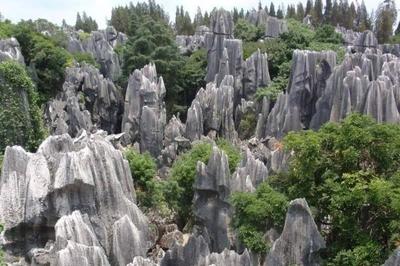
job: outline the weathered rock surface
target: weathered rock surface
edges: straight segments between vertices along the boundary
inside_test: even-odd
[[[45,119],[50,129],[50,133],[59,135],[67,133],[74,137],[80,134],[82,130],[88,130],[101,129],[106,131],[111,134],[120,132],[122,108],[122,94],[112,81],[103,77],[95,67],[83,63],[81,67],[66,68],[66,76],[62,91],[52,100],[47,104],[45,112]]]
[[[133,261],[134,256],[144,256],[154,240],[150,232],[147,219],[136,205],[135,193],[132,179],[127,161],[123,159],[122,154],[100,135],[88,135],[84,133],[74,140],[68,135],[52,136],[46,139],[35,154],[26,152],[20,147],[8,147],[5,153],[0,186],[0,223],[4,225],[3,246],[7,252],[21,256],[32,250],[45,247],[47,242],[56,241],[54,248],[48,251],[48,261],[56,261],[55,265],[123,265]],[[41,261],[47,261],[42,256]],[[43,251],[38,253],[47,254]]]
[[[318,253],[320,250],[325,248],[325,242],[318,230],[307,203],[304,199],[297,199],[290,202],[290,205],[286,217],[284,228],[282,234],[274,243],[266,258],[264,265],[266,266],[293,265],[319,265],[319,257]]]
[[[205,90],[202,87],[198,92],[188,111],[186,126],[186,137],[192,141],[198,139],[203,135],[207,135],[211,131],[215,131],[220,136],[229,140],[237,139],[233,117],[234,111],[234,78],[228,74],[221,82],[220,86],[217,86],[215,82],[208,83]]]
[[[155,65],[151,64],[145,66],[140,70],[136,70],[130,75],[126,92],[125,99],[124,115],[122,121],[122,132],[127,133],[123,137],[124,144],[132,144],[140,141],[140,147],[141,151],[149,151],[155,158],[160,155],[162,148],[162,142],[164,138],[164,130],[166,123],[166,112],[164,100],[166,91],[162,77],[158,78]]]
[[[247,249],[240,255],[234,251],[232,250],[225,249],[220,253],[212,253],[209,255],[205,257],[200,259],[199,266],[207,266],[211,265],[220,266],[230,265],[235,266],[250,266],[252,265],[250,256],[247,250]]]
[[[400,101],[399,96],[400,82],[398,78],[400,74],[399,68],[400,64],[400,59],[394,55],[375,53],[371,50],[367,50],[364,54],[348,54],[341,65],[336,68],[330,78],[328,79],[326,89],[316,104],[316,112],[312,119],[311,127],[317,129],[324,123],[330,121],[338,122],[352,112],[357,112],[371,116],[379,122],[387,122],[396,123],[400,122],[399,105]]]
[[[18,62],[21,64],[25,64],[23,55],[22,55],[20,46],[16,38],[10,38],[8,39],[4,39],[0,40],[0,62],[8,60],[13,60]]]
[[[280,138],[290,131],[295,131],[309,128],[311,119],[315,112],[315,103],[324,90],[326,85],[326,81],[331,74],[336,64],[336,53],[330,51],[324,52],[303,51],[295,50],[293,56],[293,60],[291,73],[289,83],[286,92],[279,95],[277,100],[274,106],[270,112],[267,121],[258,120],[258,130],[266,130],[263,134],[258,133],[260,137],[272,136]],[[261,119],[267,116],[262,114]]]
[[[106,30],[94,31],[87,36],[82,32],[69,32],[68,39],[67,50],[72,53],[88,53],[92,54],[97,63],[100,64],[100,71],[104,76],[113,80],[117,80],[121,73],[121,67],[119,58],[117,54],[114,50],[118,45],[122,45],[127,41],[127,37],[125,34],[117,32],[113,27],[108,27]]]
[[[268,86],[271,82],[268,66],[268,57],[266,53],[262,54],[259,49],[254,53],[244,62],[243,67],[243,88],[242,97],[246,99],[250,99],[256,92],[259,87],[264,87]]]
[[[195,182],[193,186],[194,190],[193,209],[195,220],[195,227],[198,233],[202,235],[209,245],[210,251],[215,252],[221,252],[226,248],[231,248],[231,241],[229,238],[229,225],[231,213],[231,207],[229,203],[230,187],[229,183],[230,175],[228,159],[225,153],[214,146],[209,160],[207,165],[198,161]]]
[[[342,36],[345,44],[349,46],[350,50],[352,50],[358,52],[363,52],[367,49],[377,49],[378,47],[378,41],[373,32],[369,30],[367,30],[363,32],[357,32],[341,27],[336,27],[336,32],[340,33]]]

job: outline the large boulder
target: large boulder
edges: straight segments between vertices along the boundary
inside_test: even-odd
[[[305,265],[303,266],[319,265],[319,251],[325,248],[325,242],[319,232],[307,203],[304,199],[297,199],[290,202],[289,208],[287,212],[284,228],[281,235],[274,243],[265,260],[264,266]]]
[[[396,266],[400,265],[400,248],[397,248],[389,258],[385,261],[384,266]]]
[[[110,134],[118,133],[120,130],[123,98],[122,94],[112,81],[103,77],[95,67],[84,63],[81,66],[66,68],[66,76],[62,91],[58,93],[56,97],[47,104],[45,111],[45,118],[51,134],[62,134],[67,133],[74,137],[80,134],[82,130],[88,130],[101,129],[106,131]]]
[[[141,151],[149,151],[155,157],[160,155],[162,148],[162,143],[164,136],[164,130],[166,123],[166,112],[164,100],[166,91],[162,77],[158,78],[155,65],[151,63],[145,66],[140,70],[136,70],[130,75],[126,92],[124,112],[122,122],[122,132],[126,132],[123,141],[126,144],[132,144],[135,142],[140,142],[140,147]]]
[[[1,241],[6,252],[18,256],[25,256],[29,252],[44,248],[46,244],[55,241],[54,247],[48,250],[48,261],[56,261],[55,265],[124,265],[132,261],[135,256],[144,256],[153,243],[153,236],[150,230],[148,220],[137,206],[133,182],[127,161],[123,159],[121,152],[117,150],[100,134],[89,135],[85,133],[73,140],[68,134],[48,137],[41,145],[36,153],[28,153],[20,147],[8,147],[5,153],[0,182],[0,223],[5,226]]]

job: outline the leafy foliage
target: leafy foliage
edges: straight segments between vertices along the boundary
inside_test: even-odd
[[[86,12],[83,12],[82,17],[78,11],[77,16],[75,27],[76,30],[82,30],[85,32],[89,33],[98,29],[98,26],[96,21],[89,16],[87,16]]]
[[[0,102],[2,107],[0,113],[0,151],[3,152],[8,145],[21,145],[31,151],[35,150],[45,136],[45,132],[43,126],[43,122],[41,118],[41,112],[37,104],[38,97],[33,84],[31,80],[22,66],[16,62],[12,61],[0,62]],[[26,98],[29,102],[24,102]]]
[[[233,226],[238,229],[239,237],[246,247],[250,248],[253,251],[261,254],[267,251],[268,247],[263,237],[265,230],[273,227],[278,230],[282,230],[284,222],[285,215],[288,205],[288,200],[284,195],[276,191],[269,186],[265,181],[257,189],[255,193],[250,193],[240,192],[234,193],[231,197],[231,202],[234,208]]]
[[[329,25],[326,24],[321,26],[316,29],[315,34],[314,40],[317,42],[321,42],[335,44],[341,44],[343,43],[343,39],[340,33],[335,32],[335,28],[333,26]]]
[[[239,124],[238,131],[239,137],[242,139],[249,139],[254,134],[257,123],[257,122],[256,114],[253,112],[248,111],[250,112],[246,112],[241,119]]]
[[[263,28],[259,27],[258,27],[244,19],[238,19],[237,23],[235,23],[234,33],[235,37],[236,38],[241,39],[244,41],[253,42],[251,41],[256,41],[261,38],[264,34]]]
[[[88,53],[83,53],[85,52],[79,53],[80,52],[72,54],[74,58],[78,63],[82,63],[84,62],[93,66],[97,68],[99,68],[100,67],[98,63],[95,60],[92,54]]]
[[[356,114],[352,114],[339,124],[328,123],[317,132],[309,131],[297,133],[290,133],[284,140],[285,149],[295,152],[291,162],[289,173],[270,179],[272,186],[291,198],[305,197],[310,206],[317,210],[315,218],[316,224],[328,226],[329,230],[324,231],[328,249],[326,255],[332,263],[343,262],[353,259],[358,263],[348,265],[368,265],[369,258],[374,257],[372,261],[382,263],[384,258],[399,240],[400,196],[399,180],[400,152],[400,126],[388,124],[378,124],[370,118]]]
[[[72,61],[72,57],[64,48],[57,46],[51,38],[46,37],[35,30],[32,22],[20,22],[14,29],[14,35],[20,43],[22,53],[24,57],[26,64],[30,66],[34,80],[37,84],[41,104],[42,103],[46,102],[50,96],[55,95],[58,90],[62,85],[64,81],[64,71],[66,66],[70,65]]]

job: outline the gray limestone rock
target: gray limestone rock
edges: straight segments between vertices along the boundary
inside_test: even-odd
[[[66,68],[66,76],[62,91],[54,99],[47,103],[45,110],[45,118],[51,134],[61,134],[68,133],[74,137],[81,133],[82,130],[87,130],[102,129],[111,134],[120,132],[120,119],[122,112],[122,94],[112,81],[103,77],[95,67],[83,63],[81,67]]]
[[[7,252],[18,255],[26,255],[30,249],[44,248],[48,241],[55,240],[56,265],[108,265],[109,259],[114,264],[132,262],[134,255],[145,255],[154,240],[149,228],[149,222],[136,205],[133,182],[127,161],[123,159],[122,153],[114,148],[112,144],[99,135],[88,135],[84,133],[74,140],[67,134],[48,137],[41,145],[36,153],[28,153],[18,146],[6,148],[0,185],[0,223],[4,225],[3,245]],[[115,248],[118,244],[120,248],[116,252]]]
[[[400,265],[400,248],[397,248],[393,253],[385,262],[383,266],[396,266]]]
[[[306,266],[315,265],[319,265],[319,257],[318,253],[320,250],[325,248],[325,242],[318,230],[307,203],[304,199],[297,199],[290,202],[289,208],[287,212],[284,228],[282,234],[274,243],[266,258],[264,265],[266,266],[293,265],[302,265]]]
[[[185,55],[190,54],[200,49],[205,48],[205,34],[210,32],[210,29],[206,26],[198,26],[195,31],[195,35],[177,35],[175,40],[178,47],[180,51],[180,53]]]
[[[243,64],[243,88],[242,97],[246,99],[251,99],[254,95],[259,87],[264,87],[268,86],[271,82],[268,66],[268,58],[266,53],[262,54],[259,49],[251,55]]]
[[[140,147],[141,151],[149,151],[155,157],[161,154],[162,147],[162,143],[164,136],[164,130],[166,123],[166,112],[164,100],[166,91],[162,77],[158,78],[155,65],[150,63],[140,70],[136,70],[130,75],[125,97],[125,103],[124,112],[122,120],[122,132],[126,132],[122,139],[125,145],[140,141]]]
[[[292,68],[289,82],[286,93],[281,93],[278,98],[274,106],[270,112],[266,123],[262,126],[263,122],[259,121],[260,127],[266,128],[264,134],[259,135],[262,137],[271,136],[280,138],[290,131],[295,131],[309,128],[312,117],[315,112],[315,103],[325,89],[326,82],[336,64],[336,53],[330,51],[324,52],[301,51],[296,50],[293,55]]]
[[[135,257],[132,263],[130,263],[126,266],[157,266],[157,264],[152,261],[153,260],[148,259],[138,256],[139,257]]]
[[[279,19],[275,17],[269,16],[265,10],[263,9],[257,10],[253,9],[249,14],[247,18],[248,21],[256,26],[265,28],[265,37],[275,38],[279,36],[281,34],[288,31],[287,24],[286,20]]]
[[[18,62],[23,65],[25,64],[23,55],[22,55],[20,46],[16,38],[10,38],[8,39],[4,39],[0,40],[0,62],[8,60],[13,60]]]
[[[231,212],[231,207],[229,203],[230,187],[229,181],[230,177],[228,158],[225,153],[214,146],[209,160],[207,165],[199,161],[197,166],[195,182],[193,186],[194,190],[193,209],[195,220],[195,227],[198,233],[202,235],[207,242],[209,247],[212,252],[221,252],[226,248],[230,249],[231,245],[229,227]]]
[[[72,53],[90,53],[100,66],[100,71],[104,76],[113,80],[117,80],[121,73],[120,59],[114,49],[119,45],[123,44],[127,41],[127,37],[124,33],[119,33],[112,27],[108,27],[104,30],[96,31],[91,32],[89,36],[87,36],[82,32],[68,32],[68,39],[67,50]]]

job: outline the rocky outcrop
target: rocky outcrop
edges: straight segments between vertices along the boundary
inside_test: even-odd
[[[192,141],[198,139],[203,135],[207,135],[210,131],[214,131],[221,137],[231,140],[237,138],[233,117],[234,111],[234,87],[233,89],[234,79],[231,75],[226,75],[218,87],[215,82],[208,83],[205,90],[202,87],[198,92],[188,111],[186,126],[186,137]]]
[[[67,50],[72,53],[90,53],[100,66],[100,71],[104,76],[113,80],[117,80],[121,73],[121,66],[119,58],[117,54],[114,50],[118,45],[122,45],[127,41],[127,37],[125,34],[117,32],[113,27],[108,27],[107,29],[99,31],[94,31],[88,34],[81,31],[77,32],[73,31],[68,33],[68,37]]]
[[[271,83],[271,79],[269,74],[268,63],[268,57],[266,53],[262,54],[259,49],[251,55],[243,64],[243,88],[242,97],[246,99],[250,99],[256,92],[259,87],[266,87]]]
[[[200,49],[205,48],[205,34],[210,32],[210,29],[206,26],[198,26],[195,31],[195,35],[177,35],[175,40],[181,54],[187,55],[192,53]]]
[[[242,159],[238,167],[231,177],[230,182],[230,190],[233,194],[233,192],[253,192],[257,186],[268,178],[268,169],[263,162],[255,158],[251,151],[247,148],[242,154]]]
[[[336,32],[341,34],[343,38],[345,44],[349,46],[350,50],[352,50],[356,52],[363,52],[367,49],[377,49],[378,47],[378,41],[373,32],[369,30],[367,30],[363,32],[356,32],[352,30],[349,30],[343,27],[336,27]]]
[[[275,265],[302,265],[306,266],[311,265],[319,265],[319,257],[318,253],[320,250],[325,248],[325,242],[318,230],[307,203],[304,199],[297,199],[290,202],[290,205],[287,213],[284,227],[281,235],[274,243],[266,258],[264,265],[266,266]]]
[[[328,79],[326,89],[316,104],[316,112],[311,121],[311,128],[317,129],[326,122],[331,121],[338,122],[352,112],[357,112],[371,116],[379,122],[387,122],[396,123],[400,122],[399,105],[399,94],[400,82],[397,77],[400,76],[399,65],[400,67],[400,59],[390,54],[385,54],[375,53],[368,49],[364,54],[348,54],[341,65],[336,68],[330,78]]]
[[[223,79],[222,72],[231,69],[235,69],[235,61],[231,58],[230,62],[232,66],[226,64],[230,54],[241,54],[241,42],[238,40],[234,42],[225,43],[225,40],[229,39],[233,39],[233,34],[234,26],[233,19],[231,13],[222,9],[216,9],[211,13],[210,30],[212,32],[205,34],[205,47],[207,51],[207,74],[205,79],[207,82],[214,81],[216,74],[220,73],[220,81]],[[228,51],[229,49],[240,46],[240,49],[235,50],[234,52]]]
[[[145,66],[140,70],[136,70],[130,75],[126,92],[124,112],[122,122],[122,132],[126,132],[123,138],[123,144],[132,144],[135,142],[140,142],[140,151],[149,151],[155,158],[160,155],[162,148],[162,142],[164,138],[164,130],[166,123],[166,112],[164,100],[166,91],[162,77],[158,78],[155,65],[151,64]]]
[[[74,137],[80,134],[82,130],[88,130],[101,129],[106,131],[111,134],[120,132],[122,108],[122,94],[112,81],[103,77],[95,67],[84,63],[79,67],[66,68],[66,76],[62,91],[52,100],[47,105],[45,111],[45,118],[51,134],[62,134],[67,133]]]
[[[295,131],[309,128],[311,119],[315,112],[315,103],[325,89],[326,81],[331,74],[336,64],[336,53],[330,51],[324,52],[303,51],[297,50],[293,53],[292,68],[289,83],[286,92],[279,95],[277,100],[274,106],[270,112],[267,121],[259,121],[258,126],[259,130],[263,129],[266,131],[262,134],[258,133],[260,137],[272,136],[280,138],[290,131]],[[262,115],[261,118],[266,117],[266,115]]]
[[[228,158],[225,153],[214,146],[209,160],[207,165],[198,161],[196,172],[196,178],[193,186],[194,190],[193,209],[195,220],[195,227],[198,233],[203,236],[212,252],[221,252],[226,248],[231,248],[231,241],[229,238],[229,225],[231,213],[231,207],[229,203],[230,187],[229,182],[230,176]]]
[[[13,60],[18,62],[21,64],[25,64],[23,55],[22,55],[20,46],[16,38],[10,38],[8,39],[4,39],[0,40],[0,62],[8,60]]]
[[[20,147],[8,147],[5,153],[0,186],[0,223],[4,225],[2,240],[3,246],[7,252],[20,256],[36,250],[33,254],[42,254],[41,261],[56,261],[55,265],[115,265],[132,262],[134,256],[144,256],[153,242],[147,219],[136,205],[135,193],[132,179],[127,161],[123,159],[122,154],[99,134],[89,135],[84,133],[74,140],[67,134],[48,137],[34,154],[26,152]],[[40,249],[55,240],[55,245],[46,252]]]

